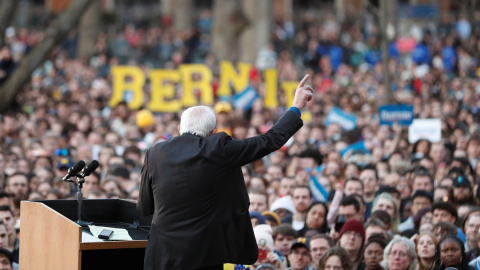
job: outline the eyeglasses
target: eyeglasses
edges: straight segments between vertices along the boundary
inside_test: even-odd
[[[347,231],[342,234],[348,237],[355,236],[353,237],[357,238],[361,239],[362,237],[363,236],[359,233],[354,231]]]
[[[407,254],[403,252],[397,251],[395,251],[391,253],[390,256],[397,257],[397,256],[401,258],[407,257]]]

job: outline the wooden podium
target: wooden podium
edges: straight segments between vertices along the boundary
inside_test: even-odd
[[[97,200],[83,200],[83,210],[82,221],[93,222],[93,225],[109,227],[123,228],[127,229],[133,241],[104,241],[92,242],[82,241],[82,227],[75,222],[78,218],[76,200],[25,201],[21,202],[20,256],[19,263],[21,270],[44,270],[117,269],[143,269],[143,259],[152,217],[144,217],[136,211],[136,204],[130,201],[115,199],[101,199]]]

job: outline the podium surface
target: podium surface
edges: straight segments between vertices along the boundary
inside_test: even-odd
[[[21,270],[36,269],[79,269],[142,269],[145,249],[147,242],[149,227],[151,223],[151,217],[144,217],[136,211],[136,204],[130,201],[115,199],[101,199],[97,200],[83,200],[82,221],[92,222],[92,225],[127,229],[133,241],[107,241],[99,240],[94,242],[82,240],[82,235],[88,231],[88,226],[83,227],[76,223],[78,216],[76,200],[24,201],[21,204],[22,212],[21,216],[20,253],[19,265]]]

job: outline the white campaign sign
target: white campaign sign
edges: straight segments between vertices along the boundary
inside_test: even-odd
[[[441,141],[441,119],[414,119],[412,124],[409,127],[408,137],[409,143],[414,143],[420,139],[426,139],[432,143],[436,143]]]

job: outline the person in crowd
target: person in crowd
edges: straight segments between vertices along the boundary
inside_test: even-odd
[[[3,247],[0,247],[0,269],[3,270],[18,270],[18,263],[15,263],[13,258],[13,254],[10,251]]]
[[[417,255],[415,249],[415,243],[411,240],[407,238],[397,235],[396,234],[386,247],[384,251],[384,256],[381,262],[381,266],[386,270],[394,269],[401,270],[413,270],[417,269]]]
[[[288,256],[291,246],[293,242],[298,236],[298,232],[293,229],[290,224],[282,224],[277,227],[273,229],[274,249],[276,251],[280,252],[284,259],[288,260],[287,256]]]
[[[356,270],[350,256],[348,252],[341,247],[336,246],[329,249],[320,260],[318,269],[323,270],[331,269],[352,270]]]
[[[293,193],[292,200],[295,207],[295,212],[292,216],[288,216],[283,219],[281,223],[286,223],[291,224],[294,229],[298,231],[302,230],[305,225],[306,216],[308,207],[312,204],[313,200],[312,194],[310,188],[307,186],[302,185],[298,186],[293,189],[292,195]],[[325,211],[325,215],[327,214]]]
[[[250,212],[256,211],[261,213],[268,210],[268,202],[267,193],[263,190],[265,189],[251,188],[248,193],[250,201],[249,209],[249,213]]]
[[[388,193],[382,193],[378,195],[377,195],[374,201],[373,202],[372,211],[379,210],[383,210],[387,212],[390,216],[392,220],[392,229],[393,233],[398,233],[398,227],[400,218],[399,209],[397,205],[396,200]]]
[[[310,249],[312,257],[312,263],[313,261],[312,268],[315,269],[319,269],[320,267],[320,261],[323,256],[327,251],[333,247],[334,247],[334,242],[332,238],[325,234],[315,234],[315,235],[311,237],[310,244]]]
[[[370,218],[364,226],[365,228],[365,232],[366,238],[365,236],[365,241],[368,241],[369,238],[374,235],[382,235],[387,239],[390,237],[388,232],[387,227],[384,222],[379,219],[380,218],[370,217]]]
[[[263,263],[267,263],[273,265],[275,268],[280,269],[283,263],[278,254],[274,252],[274,243],[272,235],[272,230],[270,226],[265,224],[255,226],[254,231],[256,241],[258,246],[259,252],[257,260],[249,269],[255,269],[259,265]]]
[[[0,205],[0,219],[2,219],[4,224],[6,225],[8,236],[8,242],[5,248],[12,252],[14,262],[17,263],[19,262],[19,249],[20,251],[19,241],[15,227],[16,222],[13,211],[11,210],[10,206],[6,205]]]
[[[401,232],[405,231],[409,229],[414,229],[415,225],[413,219],[414,215],[415,215],[423,208],[427,207],[431,207],[433,201],[432,197],[428,192],[421,190],[419,190],[414,193],[412,197],[412,215],[398,226],[399,231]]]
[[[432,194],[434,187],[433,177],[432,179],[432,177],[426,168],[425,168],[421,166],[415,170],[414,173],[412,180],[412,192],[414,193],[417,191],[422,190]]]
[[[261,224],[266,224],[266,221],[264,216],[260,213],[256,211],[252,211],[254,212],[250,212],[250,217],[252,225],[252,227],[254,227]]]
[[[472,214],[467,216],[463,225],[463,230],[465,234],[466,238],[465,247],[465,252],[468,252],[467,253],[471,251],[477,252],[479,248],[478,249],[477,239],[477,235],[480,228],[480,213],[478,213],[478,208],[477,210],[473,210]]]
[[[292,196],[293,190],[295,188],[296,184],[296,182],[294,178],[288,177],[283,177],[282,179],[281,177],[278,193],[278,195],[281,197],[289,195]]]
[[[464,246],[463,242],[459,238],[455,236],[445,236],[441,238],[437,245],[437,256],[440,261],[440,265],[434,269],[437,270],[443,270],[452,267],[458,269],[463,269],[467,270],[472,269],[468,264],[468,260],[465,253]]]
[[[446,223],[456,224],[456,222],[458,217],[457,210],[454,204],[450,202],[437,201],[432,204],[432,214],[433,212],[432,222],[433,226],[439,222],[448,222]],[[465,234],[463,232],[460,228],[456,227],[457,229],[457,236],[463,241],[461,242],[465,242],[466,240]]]
[[[325,233],[328,231],[327,222],[326,218],[328,213],[328,208],[326,204],[322,202],[314,202],[308,208],[304,227],[299,232],[299,236],[303,236],[310,237],[318,233]]]
[[[292,215],[296,212],[295,207],[293,203],[292,197],[290,195],[286,195],[273,201],[270,206],[270,211],[271,211],[277,214],[281,220],[287,217]]]
[[[453,179],[453,198],[452,202],[458,206],[468,204],[472,205],[476,205],[478,204],[474,197],[473,188],[470,182],[470,181],[466,175],[459,175]]]
[[[363,197],[365,201],[366,209],[365,214],[365,218],[369,217],[371,212],[376,193],[380,187],[380,183],[375,165],[369,164],[361,170],[359,178],[362,182],[364,187]]]
[[[336,244],[341,247],[347,251],[352,261],[355,270],[361,262],[363,257],[363,248],[365,241],[365,229],[362,223],[357,220],[353,219],[347,221],[343,226],[339,234],[339,240]]]
[[[310,251],[310,241],[308,238],[300,237],[295,240],[292,244],[288,257],[290,264],[289,270],[307,270],[312,263],[312,259]]]
[[[382,261],[383,257],[384,250],[387,244],[387,239],[382,235],[373,235],[367,239],[364,250],[364,262],[356,269],[363,270],[381,270],[380,262]]]
[[[416,245],[416,250],[418,262],[418,270],[426,270],[433,269],[435,265],[434,265],[436,257],[436,247],[438,243],[437,237],[431,233],[423,233],[418,236],[415,241]]]
[[[433,225],[432,229],[432,233],[437,237],[438,240],[447,235],[454,236],[458,235],[457,228],[455,225],[448,222],[438,222],[437,224]]]
[[[265,218],[266,224],[268,224],[274,229],[281,224],[281,221],[279,217],[275,212],[269,211],[265,211],[261,213],[264,218]]]
[[[22,173],[18,172],[11,175],[7,178],[7,180],[5,190],[7,192],[9,192],[17,196],[23,200],[27,199],[29,190],[28,189],[28,179],[26,175]]]

